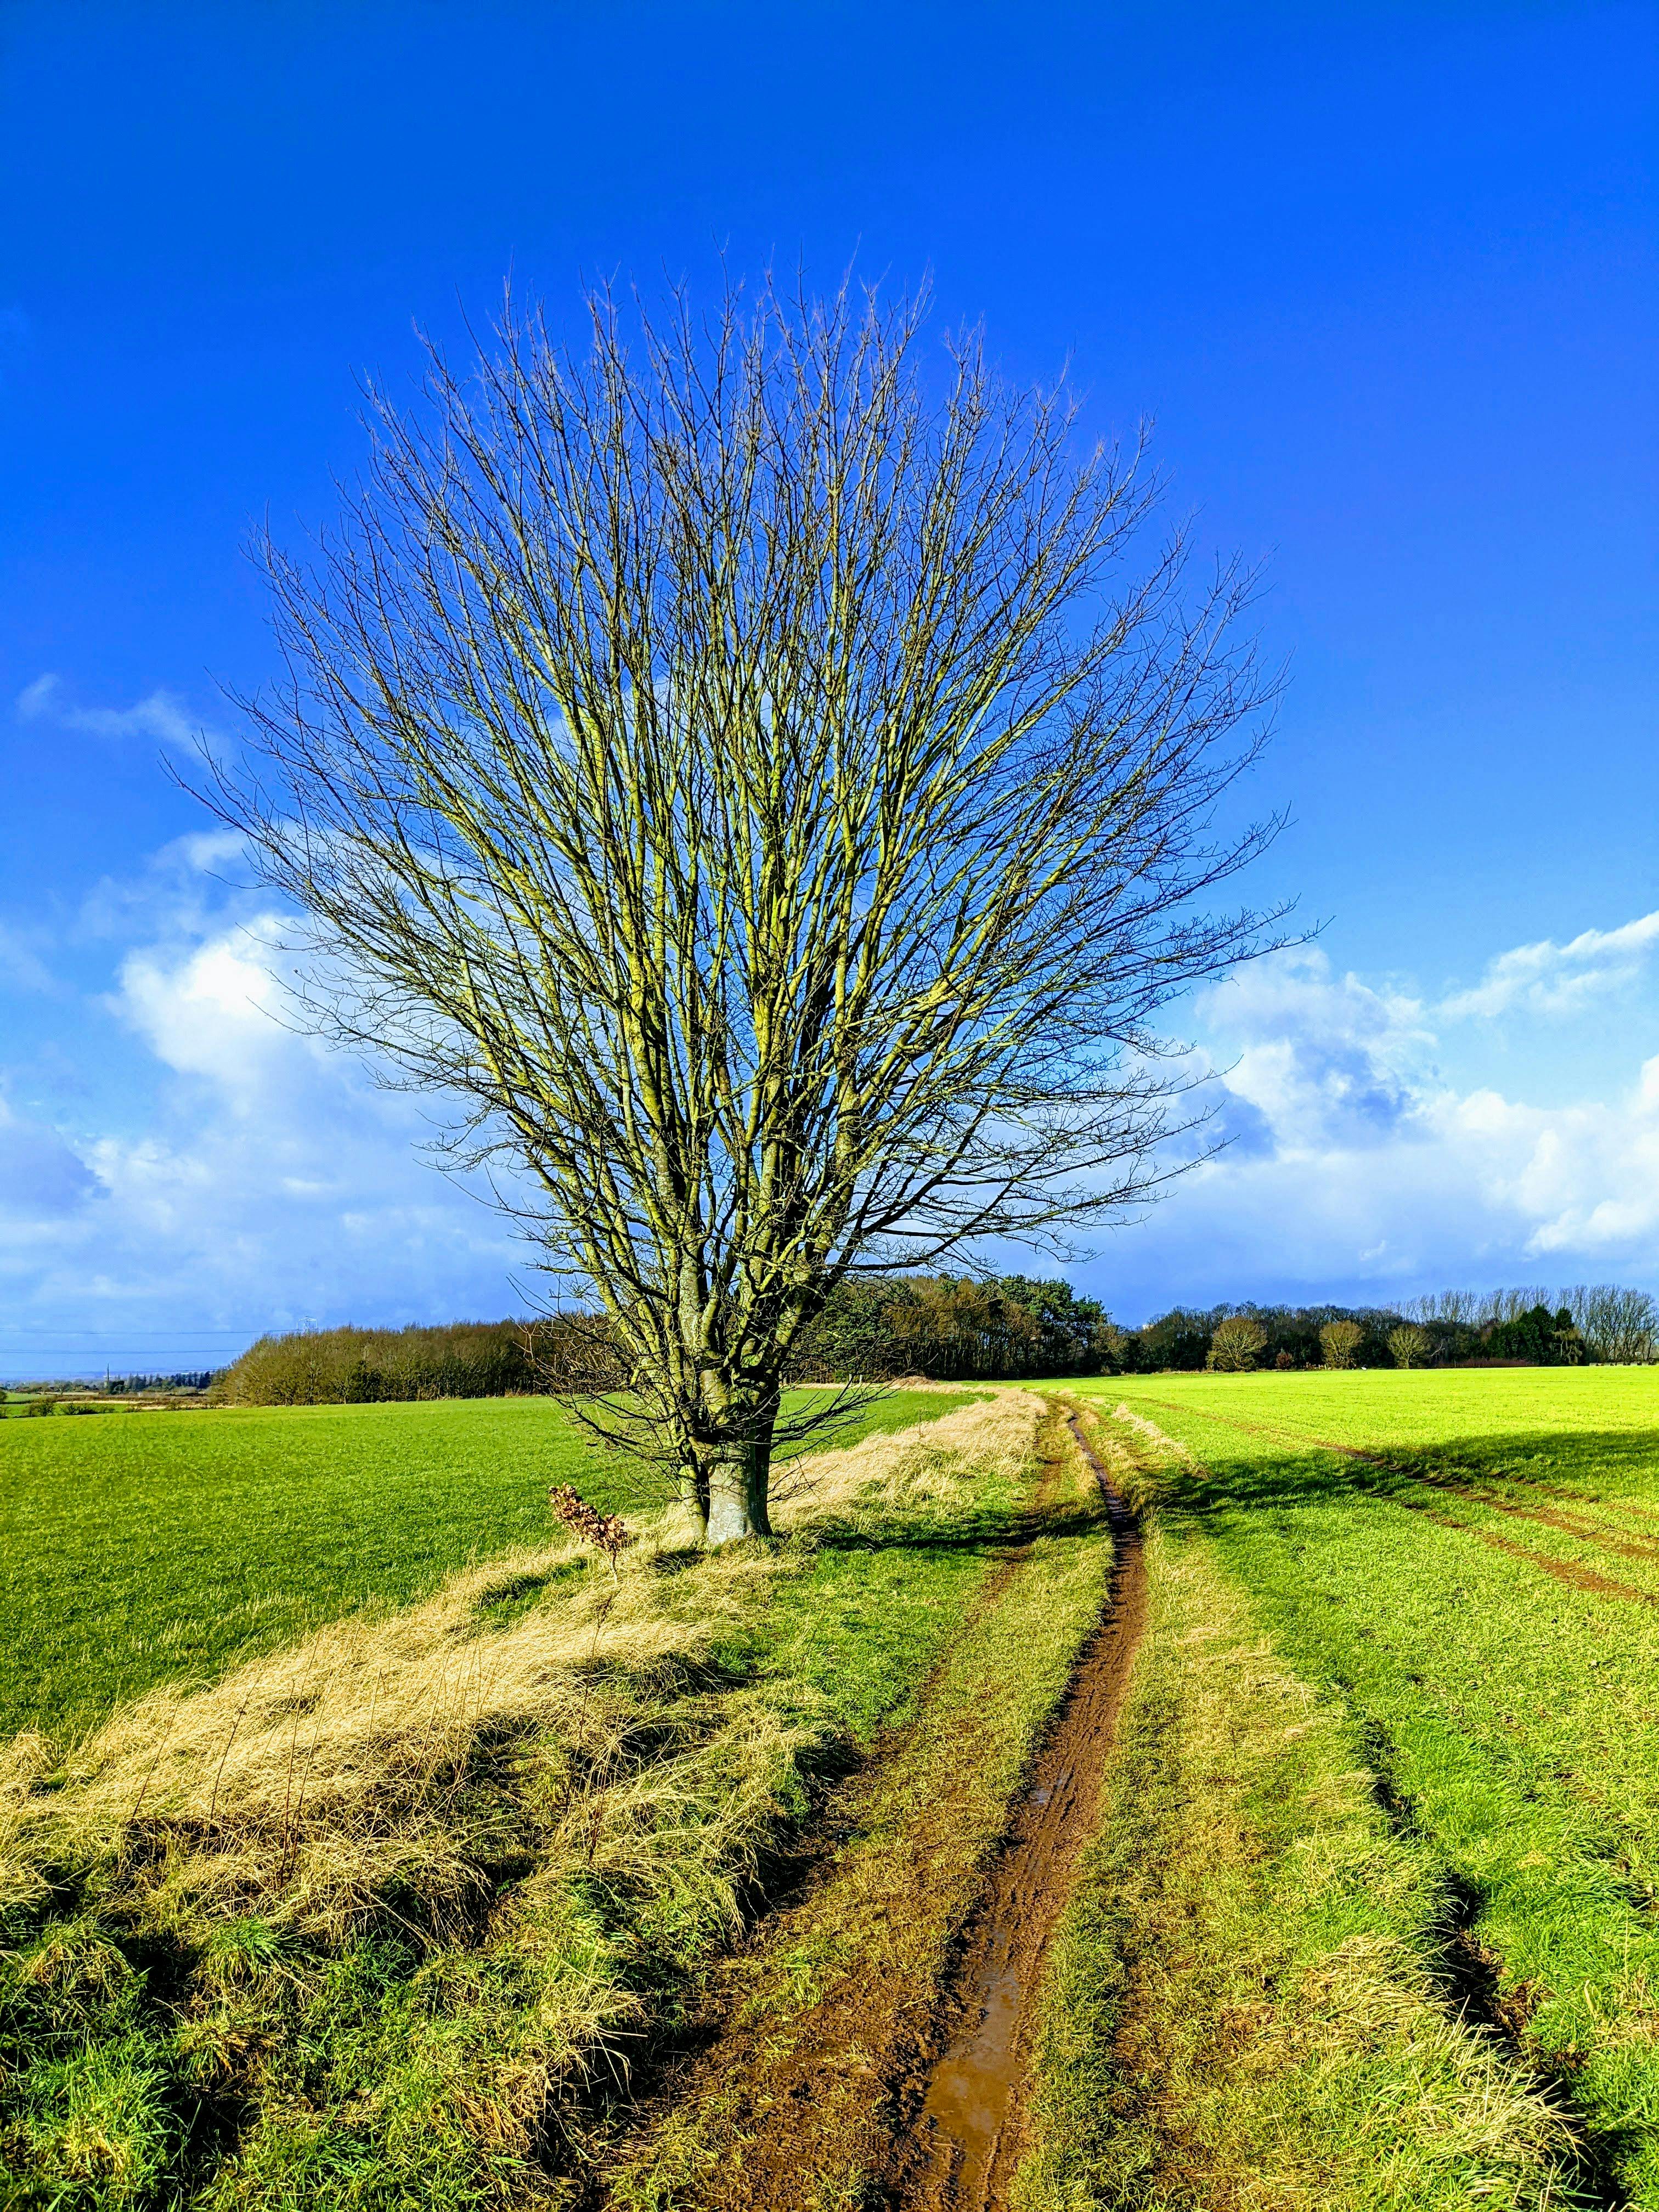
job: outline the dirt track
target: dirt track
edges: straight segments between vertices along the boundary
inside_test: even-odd
[[[898,2154],[895,2177],[899,2203],[919,2212],[1000,2212],[1018,2156],[1023,2082],[1030,2063],[1033,2006],[1051,1936],[1071,1893],[1080,1852],[1095,1832],[1101,1781],[1146,1613],[1146,1570],[1140,1531],[1073,1414],[1071,1433],[1096,1474],[1112,1523],[1115,1555],[1109,1607],[1081,1662],[1013,1826],[955,1981],[954,2023],[927,2080],[919,2124]]]
[[[772,1917],[763,1950],[788,1956],[810,1947],[829,1920],[842,1966],[829,1973],[822,1996],[795,2016],[781,2016],[750,2001],[741,1964],[658,2100],[658,2113],[699,2113],[689,2154],[672,2167],[666,2201],[708,2212],[803,2212],[806,2206],[855,2201],[930,2212],[978,2212],[999,2204],[1013,2159],[1033,1997],[1052,1930],[1066,1900],[1079,1853],[1093,1832],[1100,1778],[1144,1613],[1145,1574],[1139,1530],[1072,1415],[1071,1434],[1097,1477],[1110,1519],[1115,1549],[1108,1596],[988,1875],[964,1862],[961,1791],[974,1766],[945,1733],[896,1806],[887,1802],[881,1768],[853,1778],[827,1825],[842,1844],[879,1829],[882,1849],[830,1852],[799,1901]],[[995,1607],[1066,1490],[1058,1459],[1050,1459],[1029,1520],[981,1591],[976,1610]],[[946,1940],[952,1918],[967,1936],[953,1954]],[[972,1730],[971,1712],[951,1725]]]

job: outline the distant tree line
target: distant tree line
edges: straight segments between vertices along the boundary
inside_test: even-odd
[[[1615,1364],[1645,1364],[1659,1357],[1659,1306],[1647,1291],[1607,1284],[1571,1285],[1553,1291],[1542,1286],[1525,1286],[1483,1294],[1449,1291],[1416,1300],[1405,1309],[1407,1319],[1441,1334],[1449,1343],[1467,1344],[1478,1337],[1491,1356],[1530,1357],[1541,1339],[1540,1314],[1561,1333],[1569,1323],[1583,1342],[1588,1358]]]
[[[841,1285],[801,1346],[789,1379],[796,1382],[892,1379],[922,1372],[933,1379],[1006,1379],[1111,1372],[1119,1332],[1098,1302],[1077,1297],[1067,1285],[1012,1276],[995,1279],[912,1277]],[[349,1403],[510,1395],[553,1389],[625,1388],[627,1377],[604,1317],[572,1313],[526,1322],[473,1322],[387,1330],[343,1328],[264,1336],[215,1381],[214,1395],[231,1404]]]
[[[20,1393],[94,1395],[117,1396],[158,1393],[204,1392],[210,1388],[221,1370],[198,1370],[166,1373],[136,1373],[94,1378],[83,1376],[31,1378],[9,1386]],[[7,1388],[0,1383],[0,1394]]]
[[[1098,1301],[1077,1296],[1065,1282],[1011,1275],[988,1279],[919,1275],[840,1285],[805,1340],[793,1380],[811,1382],[850,1379],[890,1380],[915,1372],[941,1381],[1073,1376],[1112,1371],[1122,1335]]]
[[[1176,1307],[1136,1331],[1115,1331],[1115,1371],[1379,1367],[1513,1363],[1548,1365],[1649,1363],[1659,1356],[1659,1306],[1648,1292],[1607,1285],[1579,1285],[1555,1291],[1534,1285],[1485,1293],[1445,1291],[1394,1307],[1220,1305],[1209,1310]]]
[[[131,1374],[108,1377],[104,1387],[109,1395],[120,1395],[143,1393],[207,1390],[214,1381],[216,1370],[185,1370],[172,1374]]]
[[[213,1395],[226,1403],[255,1405],[340,1403],[498,1396],[533,1390],[537,1381],[525,1328],[510,1322],[460,1322],[389,1330],[343,1328],[263,1336],[218,1377]]]
[[[1659,1356],[1659,1307],[1648,1293],[1606,1285],[1434,1295],[1401,1307],[1230,1304],[1207,1309],[1178,1306],[1133,1330],[1115,1324],[1103,1306],[1058,1280],[916,1275],[841,1285],[804,1340],[788,1379],[800,1385],[854,1379],[883,1382],[915,1373],[936,1381],[1011,1380],[1164,1371],[1401,1367],[1513,1362],[1544,1365],[1649,1362]],[[522,1322],[468,1322],[384,1331],[347,1328],[264,1337],[213,1382],[216,1399],[239,1404],[350,1403],[626,1388],[627,1377],[604,1318],[577,1314]]]

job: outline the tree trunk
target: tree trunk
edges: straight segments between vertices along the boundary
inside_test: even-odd
[[[698,1545],[705,1547],[708,1541],[708,1492],[706,1471],[694,1465],[683,1468],[678,1484],[679,1503],[695,1522]]]
[[[768,1509],[772,1425],[766,1422],[763,1434],[759,1422],[748,1434],[725,1437],[707,1445],[700,1455],[708,1493],[707,1546],[711,1549],[754,1535],[772,1534]]]

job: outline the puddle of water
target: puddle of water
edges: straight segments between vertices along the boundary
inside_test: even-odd
[[[924,2105],[924,2112],[957,2153],[953,2179],[953,2201],[962,2212],[981,2212],[987,2203],[992,2172],[1006,2118],[1013,2082],[1012,2057],[1024,2002],[1024,1978],[1015,1964],[1005,1960],[983,1987],[978,2022],[970,2035],[959,2040],[935,2070]]]

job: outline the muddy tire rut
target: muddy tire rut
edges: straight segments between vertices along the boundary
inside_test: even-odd
[[[1030,1516],[981,1590],[971,1617],[993,1617],[1019,1592],[1036,1540],[1064,1523],[1062,1458],[1074,1445],[1104,1500],[1113,1543],[1103,1599],[1016,1800],[997,1799],[976,1875],[963,1856],[980,1815],[968,1803],[978,1723],[969,1709],[943,1725],[919,1765],[896,1746],[894,1759],[854,1778],[821,1828],[825,1856],[790,1905],[771,1919],[750,1966],[739,1954],[658,2087],[618,2172],[623,2199],[714,2212],[792,2212],[855,2203],[932,2212],[1001,2206],[1015,2161],[1036,1994],[1051,1935],[1069,1896],[1080,1851],[1094,1833],[1101,1779],[1145,1613],[1145,1568],[1139,1529],[1073,1411],[1049,1401],[1071,1437],[1048,1463]],[[798,1958],[820,1946],[827,1926],[835,1936],[820,1995],[799,2012],[775,2013],[764,2001],[768,1958]],[[594,2204],[616,2203],[617,2194],[595,2176]],[[980,1698],[996,1699],[996,1681],[986,1680]]]
[[[1023,2092],[1031,2060],[1036,1996],[1050,1941],[1072,1892],[1081,1853],[1096,1832],[1101,1784],[1146,1613],[1146,1577],[1142,1533],[1073,1413],[1069,1430],[1099,1486],[1112,1528],[1115,1559],[1107,1607],[1079,1664],[1016,1814],[955,1977],[940,2048],[925,2081],[915,2126],[898,2148],[893,2179],[896,2201],[912,2212],[1001,2212],[1020,2153]]]

